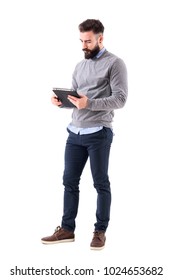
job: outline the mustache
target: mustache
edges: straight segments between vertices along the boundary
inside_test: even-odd
[[[86,51],[89,52],[90,50],[86,48],[85,48],[83,49],[82,50],[82,51]]]

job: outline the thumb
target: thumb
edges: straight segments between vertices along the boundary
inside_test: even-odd
[[[82,98],[83,97],[85,97],[85,95],[80,93],[77,94]]]

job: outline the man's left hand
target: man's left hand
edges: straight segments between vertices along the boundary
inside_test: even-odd
[[[69,95],[68,96],[68,100],[72,103],[79,109],[83,109],[87,107],[88,99],[88,97],[84,95],[79,94],[80,96],[80,98],[77,98],[73,96]]]

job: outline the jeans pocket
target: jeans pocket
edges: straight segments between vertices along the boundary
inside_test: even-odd
[[[112,142],[113,138],[113,133],[112,129],[107,127],[103,127],[103,132],[106,138],[111,142]]]

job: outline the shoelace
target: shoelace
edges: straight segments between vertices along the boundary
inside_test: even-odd
[[[100,237],[101,232],[97,231],[95,231],[94,234],[94,238],[99,238],[97,239],[101,240],[101,235]]]
[[[61,227],[59,226],[57,226],[55,230],[55,233],[61,230]]]

